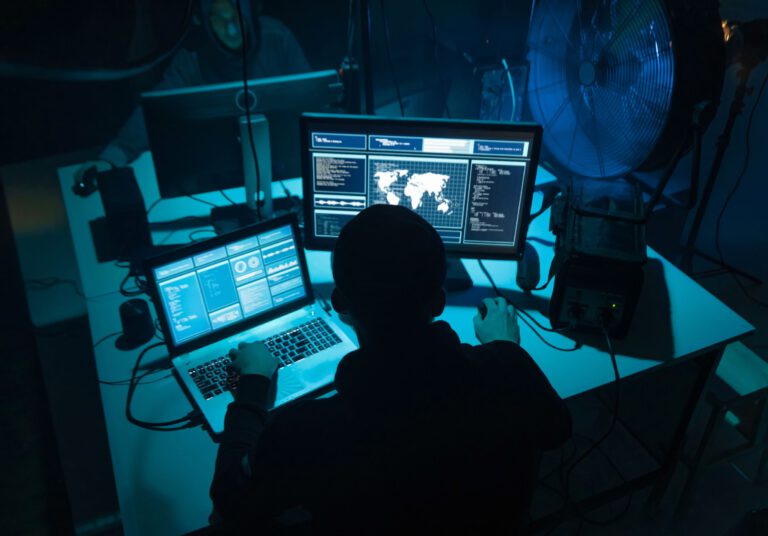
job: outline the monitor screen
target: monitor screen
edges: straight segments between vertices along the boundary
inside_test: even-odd
[[[160,319],[170,347],[186,346],[221,333],[229,334],[253,325],[306,300],[311,294],[301,245],[296,236],[296,225],[283,218],[278,226],[267,224],[257,225],[177,250],[151,262],[148,272]]]
[[[343,225],[364,208],[376,204],[402,205],[415,211],[433,225],[441,237],[448,253],[471,257],[518,258],[523,250],[541,139],[541,127],[533,124],[510,124],[491,122],[384,118],[319,114],[305,114],[301,120],[306,242],[308,248],[331,249]]]
[[[298,177],[300,173],[298,122],[302,112],[329,110],[340,98],[342,88],[337,71],[328,70],[252,80],[248,82],[249,97],[245,99],[243,81],[238,81],[220,84],[147,92],[142,95],[142,107],[160,194],[165,199],[244,186],[242,145],[240,137],[240,120],[246,118],[245,103],[249,103],[252,120],[258,113],[266,117],[269,135],[272,177],[275,180]]]

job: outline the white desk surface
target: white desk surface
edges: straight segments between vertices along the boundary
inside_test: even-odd
[[[208,491],[212,476],[216,446],[201,428],[167,433],[147,431],[127,423],[124,412],[127,387],[102,385],[101,390],[122,516],[127,534],[176,534],[205,526],[211,508]],[[716,348],[752,333],[752,326],[650,248],[646,279],[629,336],[615,344],[622,378]],[[93,341],[120,330],[118,307],[124,299],[116,290],[125,272],[109,264],[97,267],[86,221],[102,213],[98,196],[68,199],[64,194],[85,288]],[[521,323],[521,344],[533,357],[562,398],[569,398],[614,381],[611,364],[600,337],[583,338],[584,346],[576,352],[559,352],[543,344],[528,327]],[[192,409],[176,380],[172,377],[139,386],[134,397],[133,413],[140,418],[159,421],[183,416]],[[475,284],[471,290],[450,295],[443,319],[449,322],[464,342],[476,344],[471,321],[482,298],[494,295],[476,260],[463,261]],[[499,287],[542,323],[548,325],[545,314],[552,287],[525,297],[515,286],[516,263],[507,261],[484,261]],[[99,379],[110,381],[128,378],[139,351],[122,352],[114,348],[114,338],[101,343],[95,351]],[[312,283],[326,299],[332,289],[329,252],[307,252]],[[164,220],[191,214],[205,215],[210,207],[185,198],[161,202],[152,213],[153,219]],[[548,226],[548,212],[532,223],[528,238],[552,241]],[[544,280],[552,257],[552,248],[534,240],[532,244],[539,252]],[[542,333],[551,344],[572,347],[574,341],[560,334]],[[144,361],[151,363],[166,356],[163,347],[151,350]],[[157,198],[156,189],[141,184],[147,205]],[[64,168],[60,174],[63,186],[68,184],[66,175],[73,168]],[[291,190],[298,194],[298,184],[291,183]],[[168,373],[157,373],[149,378],[161,378]],[[220,194],[208,194],[207,199],[213,199]]]

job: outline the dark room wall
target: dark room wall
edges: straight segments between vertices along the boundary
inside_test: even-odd
[[[745,163],[747,126],[749,115],[754,112],[750,137],[749,161],[740,185],[721,221],[721,247],[726,261],[768,280],[768,211],[765,206],[768,195],[768,116],[768,86],[758,104],[757,99],[760,86],[768,75],[768,61],[763,61],[751,74],[749,85],[753,90],[746,98],[744,110],[736,120],[730,145],[727,151],[702,225],[697,244],[701,250],[716,257],[715,234],[718,217]],[[702,178],[709,171],[715,151],[717,140],[724,127],[737,83],[738,64],[728,69],[717,117],[706,133],[703,144],[702,167]],[[758,19],[768,19],[768,3],[763,0],[721,0],[721,15],[729,20],[748,21]],[[689,156],[679,165],[678,174],[686,175],[690,167]]]

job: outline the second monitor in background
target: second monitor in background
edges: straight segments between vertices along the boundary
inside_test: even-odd
[[[269,195],[272,181],[300,176],[298,133],[298,122],[301,112],[326,110],[338,101],[343,91],[337,71],[329,70],[248,81],[248,96],[241,81],[221,84],[149,92],[142,95],[142,105],[161,198],[179,197],[243,186],[249,172],[255,172],[247,128],[247,106],[250,113],[258,158],[263,199]],[[265,203],[264,215],[271,213],[270,207]]]
[[[305,229],[307,248],[331,249],[343,225],[363,209],[374,204],[402,205],[412,209],[433,225],[443,240],[448,254],[455,257],[519,259],[524,251],[542,132],[539,125],[433,119],[399,119],[321,114],[304,114],[301,120],[302,166],[304,181]],[[467,287],[467,279],[463,282],[454,280],[449,282],[454,288]]]

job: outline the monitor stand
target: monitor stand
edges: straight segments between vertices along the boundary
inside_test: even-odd
[[[219,207],[211,209],[211,219],[218,232],[232,230],[258,221],[257,210],[257,178],[256,165],[250,143],[250,137],[247,117],[243,116],[239,118],[239,130],[246,203]],[[259,206],[262,219],[270,219],[273,214],[272,191],[272,169],[269,127],[267,118],[262,114],[251,114],[251,130],[258,159],[258,167],[261,190],[258,194]]]
[[[448,292],[457,292],[467,290],[473,286],[473,282],[465,268],[460,258],[453,258],[449,257],[447,260],[447,271],[445,285],[445,290]]]

